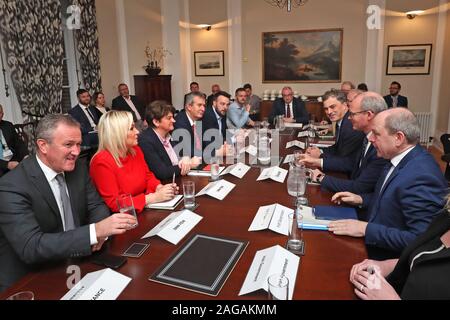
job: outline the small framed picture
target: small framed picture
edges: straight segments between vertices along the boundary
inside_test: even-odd
[[[426,75],[430,74],[430,70],[432,49],[432,44],[416,44],[412,45],[388,45],[387,63],[386,74],[389,75]]]
[[[194,54],[195,72],[195,76],[225,76],[224,69],[224,51],[195,51]]]

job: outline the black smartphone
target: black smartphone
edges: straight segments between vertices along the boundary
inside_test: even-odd
[[[122,256],[117,256],[106,253],[100,253],[102,254],[95,255],[92,257],[90,261],[95,264],[108,267],[114,269],[116,269],[122,266],[127,260],[127,258]]]

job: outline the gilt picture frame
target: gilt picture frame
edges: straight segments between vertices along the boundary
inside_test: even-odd
[[[388,45],[387,58],[386,75],[429,75],[430,73],[432,49],[432,44],[413,44],[409,45]]]

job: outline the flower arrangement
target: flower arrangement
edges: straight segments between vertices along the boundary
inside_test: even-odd
[[[145,48],[145,54],[147,58],[147,64],[143,68],[147,70],[150,69],[159,69],[158,74],[161,70],[162,62],[162,59],[168,55],[172,55],[170,51],[165,49],[162,47],[158,47],[153,49],[151,48],[149,42]]]

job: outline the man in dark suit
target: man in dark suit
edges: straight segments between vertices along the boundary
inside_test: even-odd
[[[193,93],[200,92],[199,85],[196,81],[190,83],[190,92],[185,94],[184,99],[183,109],[184,108],[185,108],[187,102],[187,98],[190,93]],[[204,95],[204,96],[206,100],[206,95]]]
[[[135,96],[129,94],[129,90],[127,85],[123,83],[118,85],[118,90],[120,95],[113,99],[112,104],[112,110],[118,110],[127,111],[132,113],[134,122],[143,122],[145,115],[145,107],[143,103]]]
[[[46,116],[40,121],[36,131],[37,154],[22,161],[18,167],[0,180],[0,291],[4,290],[27,273],[53,261],[86,256],[100,249],[107,237],[123,233],[136,222],[135,218],[126,214],[115,214],[110,216],[109,210],[103,202],[90,180],[85,166],[77,164],[76,160],[80,152],[81,137],[80,126],[71,116],[58,114]]]
[[[3,120],[4,111],[2,105],[0,105],[0,177],[7,172],[15,168],[24,157],[28,155],[28,151],[27,147],[17,133],[12,123],[8,121]]]
[[[217,84],[213,84],[211,88],[211,95],[208,96],[206,102],[206,108],[208,108],[212,107],[214,99],[214,95],[218,92],[221,91],[220,86]]]
[[[390,108],[397,107],[401,107],[408,108],[408,101],[407,97],[400,95],[399,96],[400,89],[401,91],[401,86],[399,82],[393,81],[395,82],[392,82],[389,88],[390,94],[385,96],[384,97],[389,109]]]
[[[432,220],[444,206],[444,199],[448,188],[447,183],[439,167],[432,156],[418,144],[420,137],[420,128],[414,114],[405,108],[394,108],[379,113],[373,121],[372,134],[369,139],[376,149],[378,156],[390,160],[389,164],[385,167],[378,181],[374,192],[369,194],[355,194],[348,192],[340,192],[335,194],[331,200],[338,203],[343,202],[368,209],[368,222],[353,220],[331,221],[328,229],[338,235],[345,235],[357,237],[364,237],[370,259],[380,260],[385,259],[398,258],[404,248],[410,244],[416,237],[425,231]]]
[[[324,171],[350,171],[350,179],[339,178],[324,174],[319,170],[313,170],[312,180],[321,182],[321,187],[332,192],[347,191],[354,193],[369,193],[373,192],[376,184],[384,168],[388,161],[378,156],[375,148],[368,140],[371,134],[372,126],[372,121],[377,114],[387,109],[386,104],[382,96],[374,92],[359,93],[355,97],[352,90],[347,96],[353,98],[349,106],[349,116],[355,130],[362,131],[366,135],[360,148],[358,157],[354,159],[350,157],[336,157],[333,162],[328,161],[324,161]]]
[[[185,156],[191,157],[195,156],[202,157],[202,124],[201,120],[205,112],[205,98],[203,94],[199,92],[194,92],[187,95],[185,109],[179,112],[175,118],[176,122],[174,126],[174,130],[172,134],[172,139],[175,150],[179,159]]]
[[[353,130],[353,126],[349,118],[349,114],[347,102],[347,96],[345,92],[333,89],[323,94],[323,103],[325,112],[330,120],[336,123],[336,140],[335,144],[321,151],[318,147],[309,147],[307,150],[302,162],[306,164],[307,166],[315,168],[326,168],[332,165],[332,163],[340,158],[348,158],[352,159],[351,163],[353,163],[359,155],[359,152],[364,139],[364,132]]]
[[[96,108],[90,105],[91,97],[88,91],[84,89],[77,90],[77,95],[79,103],[75,106],[68,112],[73,118],[79,122],[81,126],[82,138],[82,145],[87,146],[96,147],[98,144],[98,138],[97,127],[99,119],[98,114]]]
[[[306,109],[304,102],[298,99],[293,97],[293,90],[289,87],[284,87],[282,90],[282,98],[277,98],[274,102],[272,106],[272,110],[269,117],[269,121],[272,125],[275,117],[280,115],[284,115],[284,121],[290,123],[296,123],[309,124],[309,115]]]

